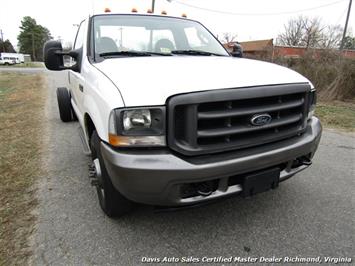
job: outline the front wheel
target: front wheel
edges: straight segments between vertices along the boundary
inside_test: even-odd
[[[60,117],[63,122],[68,122],[73,120],[72,112],[71,99],[69,91],[64,87],[61,87],[57,88],[57,98],[59,111]]]
[[[93,181],[93,183],[96,187],[99,203],[101,208],[107,216],[112,217],[119,217],[130,211],[133,207],[133,203],[127,199],[118,191],[114,187],[109,176],[104,164],[102,156],[100,150],[100,140],[96,131],[94,131],[91,138],[90,143],[92,154],[93,166],[95,174]]]

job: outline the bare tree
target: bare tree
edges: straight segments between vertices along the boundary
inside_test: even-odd
[[[237,34],[234,34],[229,32],[225,32],[224,34],[223,32],[222,42],[225,43],[229,43],[235,41],[237,38]]]
[[[340,44],[341,44],[343,29],[340,25],[328,25],[324,30],[322,35],[322,39],[319,45],[322,48],[330,49],[331,48],[339,48]]]
[[[300,46],[302,45],[303,31],[303,18],[302,16],[298,17],[299,18],[289,20],[288,23],[284,25],[284,32],[278,36],[277,40],[278,44],[282,45],[291,46]]]
[[[312,47],[318,47],[320,42],[322,41],[324,37],[322,33],[324,28],[321,24],[321,20],[318,18],[312,18],[301,16],[297,18],[291,19],[284,27],[284,32],[278,36],[277,43],[282,45],[293,46],[302,46],[307,48]]]
[[[311,19],[307,17],[303,17],[302,24],[303,22],[303,31],[302,46],[305,46],[306,48],[313,47],[311,48],[318,47],[320,42],[322,41],[324,28],[321,24],[321,22],[319,18],[315,18]]]

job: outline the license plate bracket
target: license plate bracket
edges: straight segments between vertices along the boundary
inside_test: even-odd
[[[280,174],[280,169],[278,168],[274,168],[251,174],[246,176],[243,181],[243,189],[242,193],[243,197],[249,197],[259,193],[267,191],[271,189],[274,189],[278,187]]]

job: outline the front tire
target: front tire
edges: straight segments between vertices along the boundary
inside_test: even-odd
[[[61,87],[57,88],[57,98],[59,111],[60,117],[63,122],[68,122],[73,120],[72,113],[71,99],[69,91],[64,87]]]
[[[108,216],[113,218],[122,216],[132,210],[133,206],[133,202],[132,202],[127,199],[118,191],[114,187],[109,176],[104,164],[102,156],[100,150],[100,140],[96,131],[94,131],[91,138],[90,143],[92,154],[92,159],[94,163],[99,164],[100,173],[96,175],[96,187],[100,206],[104,213]],[[96,167],[96,172],[98,172],[98,167]]]

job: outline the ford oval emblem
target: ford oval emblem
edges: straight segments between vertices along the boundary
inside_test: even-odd
[[[252,125],[257,126],[262,126],[270,123],[272,119],[272,118],[269,114],[265,113],[266,114],[257,114],[253,115],[250,121]]]

